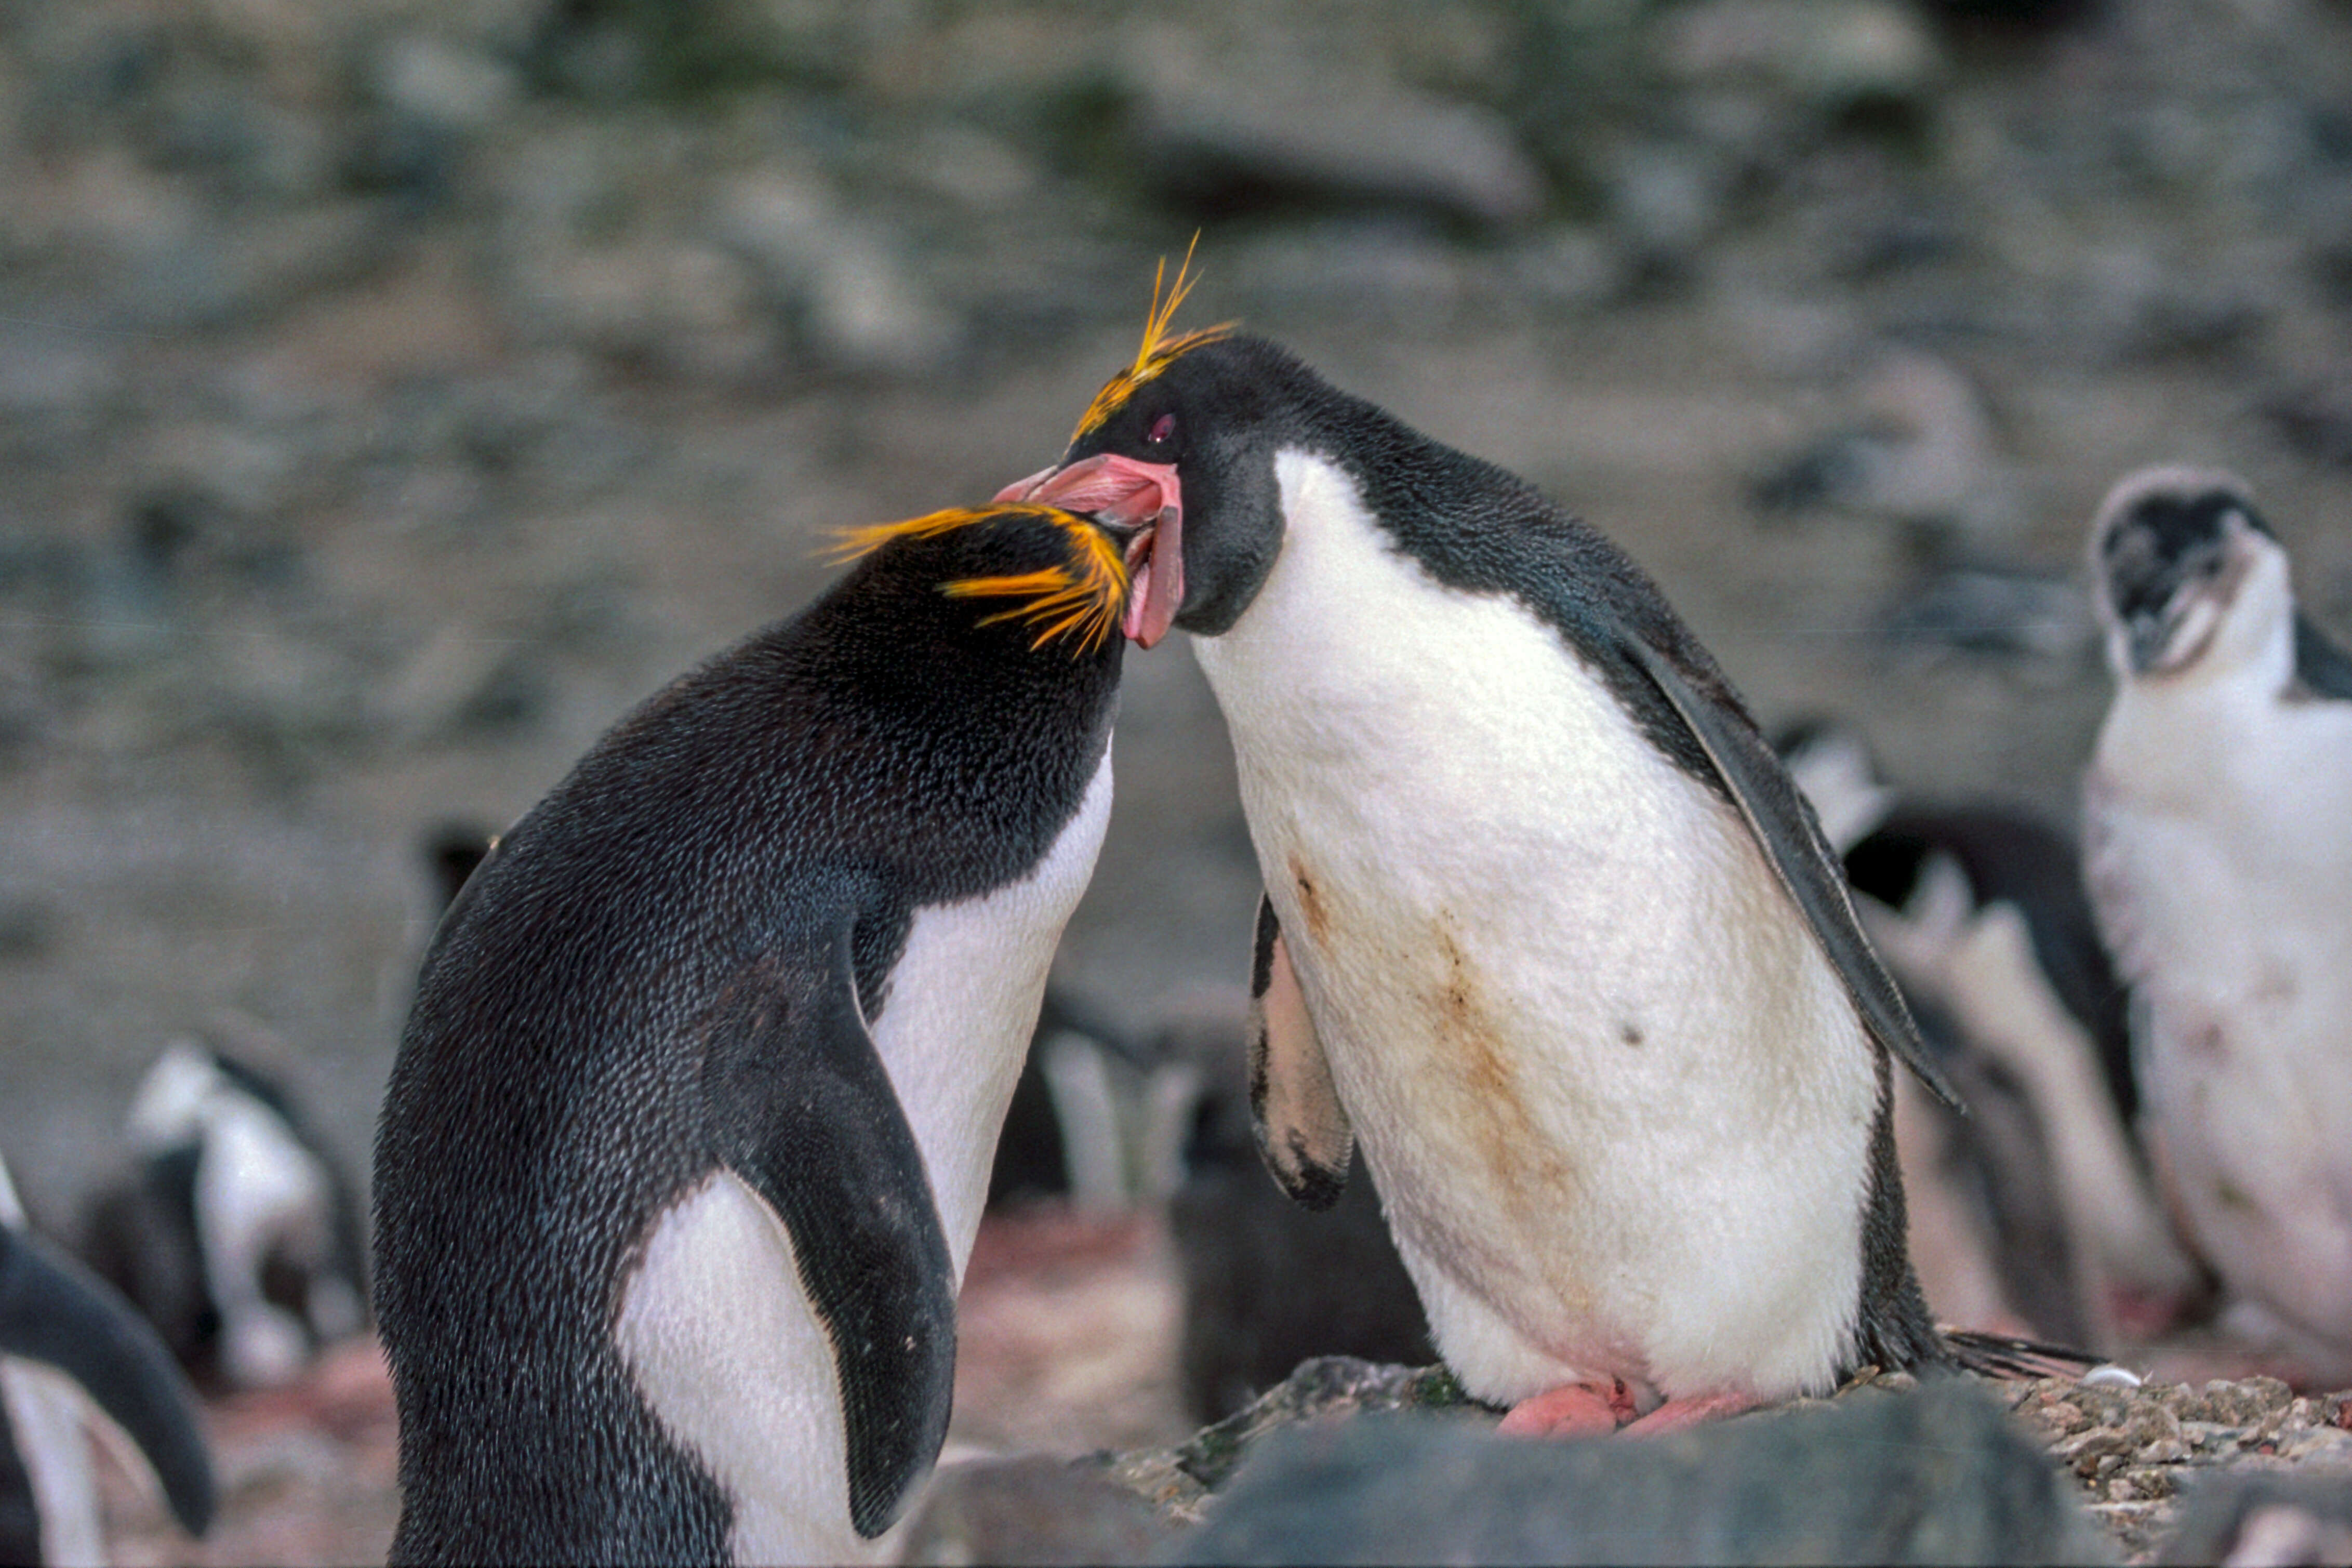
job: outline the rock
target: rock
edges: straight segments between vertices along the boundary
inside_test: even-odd
[[[1952,1379],[1902,1395],[1874,1393],[1825,1409],[1776,1413],[1641,1441],[1541,1442],[1503,1437],[1473,1420],[1410,1413],[1297,1427],[1271,1436],[1250,1458],[1176,1560],[1194,1563],[1432,1562],[1526,1563],[1916,1563],[2115,1560],[2061,1479],[1980,1388]]]
[[[1884,634],[1892,641],[1948,649],[1966,654],[2058,663],[2089,658],[2096,648],[2097,626],[2078,586],[2064,577],[2016,571],[1964,569],[1942,573],[1887,613]]]
[[[773,172],[737,175],[716,193],[707,226],[713,240],[751,269],[776,316],[820,360],[835,369],[912,374],[935,363],[953,345],[953,323],[896,258],[903,250],[843,208],[821,181]]]
[[[2197,1486],[2189,1496],[2179,1530],[2164,1545],[2156,1560],[2162,1564],[2242,1563],[2323,1563],[2352,1562],[2352,1476],[2258,1474],[2212,1478]]]
[[[1196,1522],[1208,1494],[1229,1479],[1253,1442],[1269,1432],[1302,1422],[1394,1409],[1457,1410],[1468,1402],[1446,1369],[1382,1365],[1338,1355],[1305,1363],[1284,1382],[1234,1415],[1203,1429],[1181,1445],[1118,1456],[1110,1466],[1111,1477],[1151,1503],[1162,1517],[1182,1523]]]
[[[1665,47],[1668,68],[1685,84],[1752,81],[1831,113],[1879,102],[1915,104],[1924,101],[1945,72],[1938,41],[1911,6],[1895,0],[1710,0],[1680,10]]]
[[[1264,81],[1222,72],[1195,79],[1147,78],[1135,121],[1139,162],[1164,197],[1215,214],[1264,207],[1395,207],[1433,213],[1486,226],[1518,226],[1538,216],[1549,196],[1544,176],[1502,118],[1478,106],[1426,96],[1388,81]]]
[[[1914,530],[1947,553],[1973,556],[2012,544],[2023,529],[2025,510],[1985,398],[1973,381],[1949,363],[1913,352],[1889,355],[1863,377],[1854,393],[1852,421],[1821,434],[1749,482],[1749,503],[1766,515],[1825,509],[1885,521]]]
[[[233,220],[226,215],[213,215],[180,226],[149,226],[130,258],[125,282],[127,312],[142,327],[157,330],[194,330],[244,325],[279,312],[307,296],[358,282],[390,257],[396,238],[389,212],[373,201],[356,199],[303,205],[278,213]]]
[[[520,89],[514,70],[492,56],[428,34],[409,34],[392,39],[374,59],[371,71],[374,94],[383,107],[439,131],[467,137],[488,129],[510,107]]]
[[[902,1561],[911,1564],[1066,1564],[1138,1563],[1150,1559],[1171,1535],[1143,1500],[1106,1478],[1099,1462],[1030,1456],[1006,1459],[980,1459],[941,1466],[905,1536]]]

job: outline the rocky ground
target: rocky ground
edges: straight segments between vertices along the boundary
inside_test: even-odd
[[[2076,566],[2089,509],[2119,473],[2155,459],[2224,462],[2252,480],[2321,621],[2352,633],[2352,11],[2336,0],[1975,5],[1904,0],[1580,0],[1324,6],[825,0],[24,1],[0,8],[0,1139],[35,1216],[60,1232],[110,1160],[130,1087],[169,1036],[239,1018],[359,1169],[432,900],[416,845],[439,822],[511,820],[607,725],[663,679],[812,593],[826,529],[978,499],[1050,458],[1103,374],[1130,353],[1154,260],[1201,235],[1192,322],[1240,317],[1423,427],[1525,472],[1615,536],[1656,575],[1769,721],[1826,710],[1863,724],[1897,783],[1933,796],[1990,791],[2065,816],[2106,693]],[[1064,979],[1136,1024],[1190,985],[1236,975],[1255,878],[1212,703],[1181,648],[1129,661],[1112,836],[1060,962]],[[1044,1296],[1004,1312],[1007,1446],[1051,1426],[1034,1393],[1062,1379],[1108,1408],[1097,1446],[1167,1440],[1173,1406],[1107,1363],[1054,1361]],[[1132,1280],[1089,1277],[1067,1300],[1096,1356],[1114,1319],[1168,1331]],[[257,1439],[256,1497],[292,1497],[345,1446]],[[353,1462],[362,1531],[383,1525],[381,1455]],[[224,1535],[225,1561],[271,1556],[262,1540]]]
[[[1333,1360],[1311,1363],[1248,1409],[1209,1428],[1188,1433],[1173,1394],[1171,1365],[1174,1302],[1160,1238],[1150,1226],[1046,1220],[993,1235],[994,1259],[975,1271],[965,1306],[956,1418],[938,1491],[909,1531],[913,1561],[1130,1561],[1182,1551],[1181,1536],[1217,1514],[1218,1500],[1272,1434],[1399,1410],[1440,1412],[1481,1428],[1494,1417],[1466,1405],[1444,1372]],[[2029,1452],[2041,1452],[2069,1516],[2077,1504],[2096,1532],[2067,1540],[2105,1541],[2120,1562],[2198,1561],[2164,1552],[2178,1540],[2200,1489],[2226,1478],[2288,1475],[2331,1486],[2336,1513],[2352,1519],[2352,1393],[2298,1396],[2275,1378],[2130,1386],[2056,1379],[1984,1384]],[[123,1564],[380,1562],[397,1512],[390,1390],[372,1344],[334,1355],[296,1389],[215,1402],[209,1415],[225,1490],[221,1520],[204,1542],[188,1542],[123,1471],[110,1477],[114,1549]],[[1799,1409],[1843,1408],[1916,1386],[1903,1374],[1859,1378],[1831,1401],[1799,1401]],[[1728,1425],[1784,1417],[1764,1413]]]

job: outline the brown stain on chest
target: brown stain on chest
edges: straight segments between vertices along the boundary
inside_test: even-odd
[[[1438,1058],[1434,1081],[1451,1089],[1446,1104],[1428,1107],[1428,1121],[1470,1146],[1444,1152],[1440,1157],[1481,1163],[1492,1174],[1498,1202],[1519,1214],[1560,1215],[1579,1185],[1574,1167],[1538,1126],[1528,1107],[1522,1074],[1527,1066],[1502,1018],[1496,998],[1462,946],[1452,912],[1441,910],[1431,923],[1429,939],[1439,959],[1435,981],[1422,996],[1430,1047]],[[1294,850],[1286,859],[1306,937],[1316,948],[1328,952],[1335,921],[1329,901],[1302,858]]]
[[[1451,919],[1442,911],[1432,931],[1442,962],[1439,979],[1429,998],[1437,1047],[1456,1068],[1460,1122],[1470,1131],[1476,1151],[1495,1177],[1501,1200],[1517,1209],[1559,1209],[1577,1186],[1574,1169],[1538,1125],[1528,1107],[1523,1076],[1526,1065],[1499,1023],[1486,987],[1454,934]]]
[[[1294,851],[1288,858],[1287,865],[1298,900],[1301,917],[1308,935],[1318,947],[1327,946],[1330,929],[1330,916],[1314,882],[1298,855]]]

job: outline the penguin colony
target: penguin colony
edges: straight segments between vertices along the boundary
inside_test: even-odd
[[[319,1350],[364,1329],[366,1292],[360,1209],[347,1174],[294,1108],[286,1085],[231,1052],[188,1037],[169,1044],[142,1080],[125,1121],[132,1163],[95,1195],[83,1225],[82,1257],[140,1308],[184,1366],[206,1385],[233,1390],[279,1385],[299,1375]]]
[[[92,1411],[128,1435],[152,1470],[173,1515],[189,1534],[204,1534],[216,1503],[214,1479],[193,1394],[152,1329],[118,1292],[29,1229],[8,1171],[0,1164],[0,1560],[11,1563],[92,1563],[105,1561],[97,1475],[90,1465]]]
[[[1895,1130],[1898,1067],[1936,1103],[1953,1098],[1848,889],[1873,814],[1838,814],[1835,843],[1717,664],[1626,555],[1512,474],[1423,436],[1267,342],[1222,328],[1171,333],[1181,275],[1055,465],[975,508],[861,531],[856,567],[808,607],[680,679],[613,730],[476,870],[434,938],[387,1097],[376,1154],[377,1302],[400,1406],[404,1506],[394,1558],[877,1559],[940,1449],[951,1389],[955,1299],[1058,935],[1088,877],[1110,804],[1109,732],[1122,647],[1187,629],[1231,731],[1263,889],[1253,942],[1247,1097],[1258,1150],[1282,1189],[1311,1209],[1339,1202],[1360,1149],[1435,1348],[1516,1432],[1659,1430],[1831,1387],[1856,1367],[2002,1366],[1993,1342],[1937,1329],[1909,1258]],[[2352,666],[2293,611],[2283,553],[2231,481],[2171,472],[2127,482],[2101,511],[2093,553],[2119,689],[2087,790],[2096,915],[2153,1020],[2141,1047],[2158,1174],[2231,1289],[2311,1352],[2352,1351],[2352,1186],[2332,1127],[2352,1114],[2323,1023],[2347,1013],[2344,876],[2287,878],[2288,822],[2347,821]],[[1869,917],[1924,997],[1969,1009],[1952,952],[1998,945],[2071,1031],[2072,1073],[2132,1109],[2106,982],[2062,974],[2068,935],[2005,921],[2038,904],[1949,835],[1914,854]],[[1970,879],[1955,916],[1921,939],[1932,848]],[[2298,1131],[2250,1159],[2247,1118]],[[2147,1176],[2120,1132],[2100,1168]],[[2044,1150],[2062,1186],[2088,1166]]]

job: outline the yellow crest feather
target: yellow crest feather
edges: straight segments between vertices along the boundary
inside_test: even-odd
[[[1165,276],[1164,256],[1156,268],[1153,296],[1138,355],[1132,365],[1114,374],[1086,410],[1071,437],[1073,442],[1098,427],[1123,405],[1139,386],[1163,373],[1174,361],[1193,349],[1229,336],[1234,329],[1231,321],[1171,337],[1167,335],[1174,313],[1198,279],[1188,277],[1189,266],[1199,237],[1197,231],[1187,249],[1176,279],[1162,297]]]
[[[829,558],[836,564],[856,559],[896,539],[933,537],[988,520],[1011,516],[1050,521],[1058,531],[1069,554],[1064,563],[1024,573],[956,580],[943,584],[940,591],[953,598],[1004,598],[1023,601],[981,619],[982,626],[1015,618],[1037,627],[1033,651],[1068,636],[1077,637],[1076,654],[1095,652],[1116,627],[1129,584],[1123,554],[1102,531],[1085,517],[1050,506],[1009,502],[990,507],[949,509],[906,520],[840,530]]]

